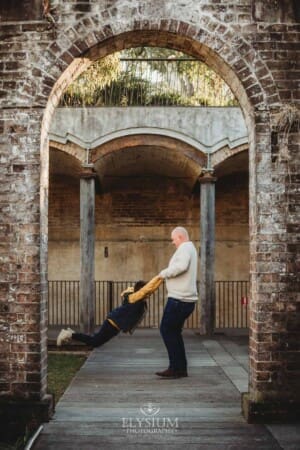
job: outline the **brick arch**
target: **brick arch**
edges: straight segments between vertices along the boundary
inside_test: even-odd
[[[196,163],[201,167],[206,164],[206,155],[196,147],[191,145],[191,143],[172,135],[168,136],[164,134],[155,134],[143,133],[125,134],[127,130],[125,130],[124,135],[112,139],[106,140],[100,145],[94,148],[91,152],[91,160],[95,163],[100,158],[110,153],[118,151],[121,148],[128,148],[140,146],[147,146],[160,147],[172,150],[178,150],[180,147],[180,153]]]
[[[136,14],[130,14],[130,9],[121,22],[114,18],[104,20],[102,27],[97,18],[93,19],[83,16],[79,19],[77,25],[64,30],[57,37],[57,42],[66,42],[65,47],[51,44],[44,54],[42,62],[48,73],[40,81],[44,93],[49,94],[49,98],[44,114],[42,126],[41,143],[42,166],[41,171],[41,189],[47,186],[48,145],[47,136],[54,111],[65,88],[96,59],[126,48],[141,46],[158,46],[170,48],[185,52],[200,59],[217,72],[231,88],[238,100],[242,109],[249,135],[250,149],[250,157],[255,158],[255,123],[264,122],[267,131],[269,121],[269,109],[271,105],[278,104],[279,98],[275,84],[268,68],[250,43],[234,31],[229,24],[225,24],[211,17],[199,14],[197,21],[177,19],[175,11],[169,11],[167,19],[152,20],[149,16],[138,20],[132,19]]]
[[[138,20],[132,18],[137,16],[129,9],[121,22],[117,14],[101,24],[96,16],[95,20],[82,16],[72,28],[64,29],[57,37],[57,42],[67,43],[60,46],[51,44],[44,53],[42,63],[47,74],[43,76],[40,81],[43,92],[49,96],[42,123],[41,144],[42,165],[41,172],[41,189],[47,188],[48,145],[47,136],[52,116],[62,94],[67,86],[96,59],[126,48],[135,47],[143,45],[173,48],[199,58],[218,73],[231,88],[240,103],[248,130],[250,146],[250,154],[255,155],[255,123],[264,122],[267,131],[269,119],[269,109],[271,105],[278,104],[279,98],[273,79],[266,65],[255,50],[253,46],[233,30],[231,26],[199,12],[199,18],[183,20],[176,17],[176,11],[169,11],[166,19],[162,18],[154,20],[146,16]]]
[[[79,164],[83,164],[87,162],[86,159],[87,155],[86,157],[87,152],[85,149],[78,145],[74,143],[69,141],[65,143],[56,142],[51,140],[50,143],[50,148],[60,151],[67,154],[68,155],[72,156]]]
[[[120,10],[114,8],[110,15],[110,7],[107,11],[107,18],[89,17],[82,15],[76,24],[69,28],[61,30],[56,40],[60,45],[52,43],[44,53],[42,63],[47,74],[39,80],[43,93],[49,96],[43,119],[41,142],[41,154],[48,151],[47,135],[52,116],[62,94],[67,86],[96,59],[126,48],[141,46],[158,46],[176,49],[199,58],[218,73],[230,87],[236,96],[244,114],[250,140],[250,148],[255,140],[254,131],[255,117],[254,110],[264,110],[264,123],[269,122],[269,109],[271,105],[278,105],[279,97],[273,78],[267,66],[255,50],[254,46],[228,24],[201,13],[201,10],[190,11],[186,20],[175,10],[166,11],[166,18],[162,14],[159,19],[153,20],[150,7],[147,17],[147,8],[140,7],[140,14],[137,19],[136,10],[127,5],[125,14],[123,5],[119,5]],[[257,122],[261,120],[260,113],[257,113]],[[45,179],[42,168],[42,181]]]
[[[206,156],[203,152],[184,141],[171,136],[151,134],[139,134],[127,135],[122,136],[105,142],[91,150],[91,162],[93,163],[101,184],[105,176],[106,169],[115,157],[117,162],[120,156],[124,151],[129,152],[129,158],[136,152],[142,154],[154,172],[163,174],[173,172],[174,170],[184,172],[186,176],[186,185],[191,191],[202,171],[202,169],[206,164]]]
[[[224,147],[215,152],[211,155],[211,164],[212,168],[214,168],[221,164],[228,159],[240,153],[248,150],[249,145],[247,144],[243,144],[231,149],[229,146]]]
[[[184,21],[175,17],[167,19],[152,20],[146,17],[140,20],[132,19],[133,15],[127,14],[131,19],[125,19],[121,22],[114,18],[99,27],[99,23],[83,16],[74,27],[62,31],[57,41],[70,43],[62,47],[51,44],[45,53],[42,61],[48,73],[40,81],[43,86],[43,92],[51,94],[53,107],[57,103],[63,90],[79,73],[87,68],[91,61],[123,49],[140,46],[158,46],[176,49],[199,58],[218,73],[231,88],[237,97],[243,109],[247,108],[248,103],[256,107],[264,102],[269,105],[280,102],[275,84],[267,66],[257,53],[253,45],[234,30],[230,24],[225,24],[211,17],[200,14],[197,23]],[[75,35],[74,28],[80,31]]]
[[[192,26],[180,21],[165,21],[170,25],[168,30],[166,23],[163,28],[143,30],[142,25],[134,30],[112,36],[103,41],[96,44],[85,52],[85,57],[92,60],[96,60],[113,52],[128,48],[142,46],[155,46],[165,47],[184,52],[189,55],[198,58],[219,74],[230,87],[237,98],[243,110],[249,112],[252,107],[257,107],[267,104],[277,103],[280,99],[276,94],[276,88],[267,66],[262,60],[258,60],[255,51],[247,41],[233,33],[229,26],[221,25],[217,23],[209,23],[208,28]],[[269,99],[269,93],[274,93],[271,103]],[[91,39],[94,33],[91,33],[87,39]],[[220,28],[220,34],[216,33]],[[252,65],[255,59],[255,66]]]

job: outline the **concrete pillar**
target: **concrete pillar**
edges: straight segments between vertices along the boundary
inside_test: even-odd
[[[85,166],[80,179],[80,328],[82,332],[90,334],[94,332],[94,278],[95,264],[94,260],[95,246],[95,174],[93,170],[93,165],[89,164]]]
[[[200,300],[201,308],[200,329],[200,333],[204,335],[212,335],[214,330],[215,310],[215,282],[214,278],[215,252],[215,183],[216,179],[210,172],[206,172],[199,178],[201,191],[200,190],[201,228],[200,240],[201,244],[200,265]]]

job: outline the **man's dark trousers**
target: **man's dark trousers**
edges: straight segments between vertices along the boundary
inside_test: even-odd
[[[168,352],[169,360],[169,368],[177,372],[185,372],[187,369],[187,363],[184,342],[182,336],[182,331],[185,320],[191,315],[195,307],[195,302],[185,302],[169,297],[165,308],[160,327],[160,332]]]

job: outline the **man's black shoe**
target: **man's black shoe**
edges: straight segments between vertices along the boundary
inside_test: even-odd
[[[165,370],[161,372],[156,372],[156,376],[157,375],[163,378],[175,379],[178,378],[187,377],[188,375],[186,370],[184,371],[177,371],[168,368],[168,369]]]

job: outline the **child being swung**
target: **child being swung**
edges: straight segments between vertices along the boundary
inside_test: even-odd
[[[132,333],[136,327],[142,320],[147,309],[147,304],[145,299],[157,289],[164,280],[159,276],[156,276],[147,283],[139,281],[132,287],[127,288],[121,295],[122,300],[122,304],[118,307],[112,310],[107,316],[99,330],[99,331],[94,334],[90,335],[82,333],[78,333],[71,329],[62,329],[57,338],[57,346],[61,346],[64,343],[74,340],[79,341],[93,347],[99,347],[111,339],[122,331]]]

